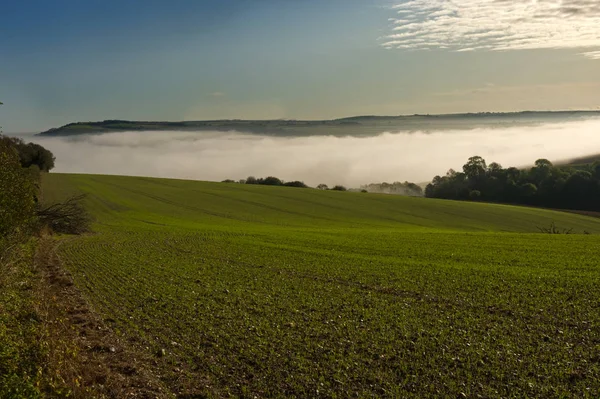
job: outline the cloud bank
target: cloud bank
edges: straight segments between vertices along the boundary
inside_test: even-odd
[[[525,0],[521,1],[507,0],[410,0],[392,6],[398,15],[391,19],[393,32],[384,37],[383,46],[387,48],[414,49],[448,49],[461,52],[480,50],[501,50],[585,48],[596,49],[580,53],[591,59],[600,59],[600,34],[600,2],[596,0]]]
[[[502,129],[481,129],[420,133],[387,133],[367,138],[322,136],[287,138],[219,132],[130,132],[80,136],[68,138],[38,138],[34,140],[52,151],[57,159],[56,172],[133,175],[219,181],[226,179],[241,179],[251,175],[259,177],[273,175],[286,180],[302,180],[313,187],[322,182],[329,185],[342,184],[353,187],[374,182],[412,181],[417,182],[430,181],[436,174],[443,174],[450,168],[460,169],[469,156],[482,155],[488,162],[497,161],[506,167],[529,165],[539,158],[561,160],[600,152],[600,119],[593,120],[539,125],[532,127],[513,127]]]

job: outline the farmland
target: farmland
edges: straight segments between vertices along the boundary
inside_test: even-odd
[[[531,208],[333,191],[128,177],[48,174],[43,176],[44,202],[54,202],[76,193],[87,193],[86,205],[95,219],[93,235],[57,238],[60,258],[89,302],[119,336],[155,359],[152,365],[167,388],[180,397],[576,397],[600,397],[600,263],[598,259],[600,220],[579,215]],[[579,234],[561,235],[541,234],[537,229],[552,224]]]

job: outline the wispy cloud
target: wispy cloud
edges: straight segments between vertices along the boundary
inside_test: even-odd
[[[594,52],[589,52],[581,53],[581,55],[583,55],[589,58],[594,59],[600,59],[600,51],[592,51]]]
[[[588,48],[600,47],[600,1],[596,0],[409,0],[392,6],[398,16],[391,19],[393,31],[384,37],[383,46],[388,48],[411,49],[421,49],[444,48],[456,51],[545,49]],[[600,59],[600,51],[588,51],[580,54],[592,59]]]

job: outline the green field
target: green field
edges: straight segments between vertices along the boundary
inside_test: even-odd
[[[154,366],[167,387],[179,397],[535,397],[600,398],[600,220],[573,214],[520,207],[308,189],[109,176],[45,174],[43,178],[44,200],[52,203],[78,191],[88,193],[86,204],[96,220],[93,235],[60,238],[59,250],[63,262],[95,309],[131,344],[156,356]],[[563,235],[540,234],[537,229],[552,224],[581,234]]]

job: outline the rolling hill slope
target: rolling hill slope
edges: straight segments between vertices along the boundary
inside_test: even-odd
[[[484,397],[600,397],[600,311],[600,263],[597,250],[600,246],[600,219],[540,209],[345,192],[128,177],[48,174],[43,176],[44,201],[55,201],[78,191],[89,194],[85,204],[96,219],[93,235],[57,238],[60,258],[87,300],[117,335],[152,361],[147,364],[175,397],[388,397],[393,398]],[[552,235],[539,233],[536,226],[548,226],[553,220],[558,227],[594,234]]]
[[[85,192],[89,196],[88,203],[93,214],[103,221],[116,219],[120,225],[142,226],[150,224],[194,229],[207,227],[236,227],[250,229],[280,227],[316,227],[326,229],[346,228],[353,229],[392,229],[401,231],[418,230],[536,232],[538,226],[546,227],[553,221],[560,227],[581,231],[600,233],[600,220],[556,211],[493,204],[473,203],[386,195],[247,185],[136,177],[47,174],[45,178],[45,200],[51,202],[72,190]]]

